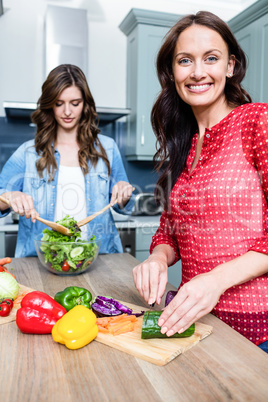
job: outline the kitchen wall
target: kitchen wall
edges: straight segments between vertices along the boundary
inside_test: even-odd
[[[214,12],[224,19],[228,20],[253,3],[255,0],[207,0],[202,2],[198,1],[162,0],[62,0],[55,1],[40,0],[3,0],[4,13],[0,18],[0,52],[1,56],[0,71],[0,117],[5,115],[2,105],[4,101],[36,102],[39,97],[42,84],[45,78],[44,43],[44,23],[47,4],[66,7],[87,9],[88,13],[88,71],[85,71],[92,92],[98,107],[126,107],[126,49],[127,38],[118,27],[121,22],[132,8],[138,8],[178,14],[184,14],[196,12],[201,8]],[[137,188],[138,182],[142,191],[152,191],[156,181],[156,175],[153,171],[153,166],[151,162],[127,162],[124,156],[124,142],[125,124],[124,119],[114,125],[110,125],[103,130],[104,134],[114,136],[118,143],[122,154],[129,179]],[[6,151],[0,143],[0,154],[11,150],[10,146],[6,144]],[[2,137],[10,138],[8,134],[2,132]],[[1,144],[6,141],[1,137]],[[20,141],[16,134],[16,141]]]
[[[0,52],[1,56],[0,71],[0,116],[5,115],[2,106],[3,101],[19,101],[36,102],[40,94],[40,88],[45,77],[44,72],[44,21],[47,4],[67,7],[87,9],[89,33],[88,44],[88,55],[89,59],[87,75],[89,83],[97,105],[105,107],[125,107],[126,103],[126,37],[118,27],[131,8],[137,8],[182,14],[197,11],[201,8],[214,12],[227,21],[254,2],[254,0],[212,0],[196,1],[164,0],[60,0],[56,1],[38,0],[3,0],[4,13],[0,18]]]

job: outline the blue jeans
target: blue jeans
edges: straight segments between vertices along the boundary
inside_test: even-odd
[[[267,353],[268,353],[268,341],[265,341],[265,342],[257,346],[259,347],[264,351]]]

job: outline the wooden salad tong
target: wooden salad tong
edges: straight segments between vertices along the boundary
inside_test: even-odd
[[[72,235],[71,231],[67,228],[57,223],[44,219],[39,216],[37,216],[36,219],[37,220],[43,223],[49,227],[62,234],[70,236]],[[11,207],[10,201],[0,195],[0,201],[4,202],[5,203],[9,206]]]
[[[77,223],[78,227],[79,227],[83,226],[91,221],[96,217],[98,216],[107,210],[111,207],[113,206],[109,203],[109,204],[104,207],[104,208],[97,212],[83,219]],[[132,191],[132,193],[135,189],[133,186]],[[117,200],[116,200],[114,204],[118,203],[117,202]]]
[[[49,227],[62,234],[70,236],[72,235],[71,231],[67,228],[55,222],[49,221],[40,217],[41,216],[37,216],[36,219],[37,220],[43,223]],[[84,225],[88,223],[111,207],[113,207],[112,206],[109,202],[109,204],[99,211],[83,219],[77,223],[78,227],[84,226]],[[7,204],[7,205],[11,207],[9,200],[5,199],[4,197],[0,196],[0,201],[1,201]],[[133,186],[132,191],[132,193],[135,189]],[[114,202],[117,203],[117,200]]]

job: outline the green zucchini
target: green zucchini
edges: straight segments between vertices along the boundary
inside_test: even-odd
[[[160,316],[162,313],[162,311],[147,311],[144,315],[143,320],[141,337],[142,339],[159,338],[180,338],[189,337],[194,334],[195,330],[195,324],[193,324],[185,331],[179,334],[180,333],[175,333],[175,334],[169,337],[165,334],[161,334],[161,328],[158,324],[158,320]]]

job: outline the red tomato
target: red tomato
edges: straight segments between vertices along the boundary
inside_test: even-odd
[[[70,267],[68,263],[68,261],[65,261],[63,265],[62,266],[62,271],[66,271],[65,272],[69,271]]]
[[[0,302],[0,306],[4,303],[8,304],[10,307],[11,310],[13,307],[13,301],[15,300],[11,299],[4,299]]]
[[[10,305],[5,303],[1,303],[0,306],[0,316],[5,317],[9,315],[11,311],[11,309]]]

